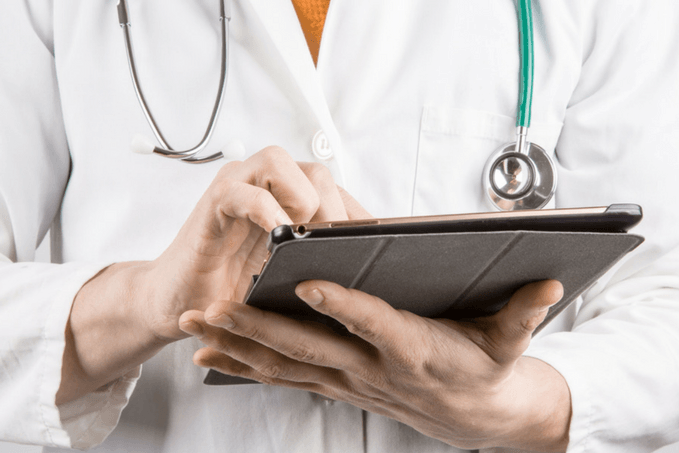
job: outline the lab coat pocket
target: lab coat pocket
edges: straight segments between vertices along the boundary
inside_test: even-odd
[[[482,190],[482,174],[487,158],[501,146],[515,140],[516,135],[515,118],[495,113],[464,109],[446,108],[425,105],[421,119],[416,172],[412,203],[412,215],[423,215],[486,211],[492,209]],[[563,123],[536,123],[530,127],[529,140],[541,146],[552,157]]]

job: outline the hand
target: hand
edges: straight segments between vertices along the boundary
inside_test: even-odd
[[[348,194],[336,186],[327,168],[319,164],[307,163],[296,163],[281,148],[271,147],[259,152],[243,162],[231,162],[224,166],[199,202],[172,244],[158,259],[151,263],[146,279],[151,284],[149,301],[140,314],[157,337],[170,341],[187,337],[178,327],[178,318],[185,311],[192,308],[203,309],[216,300],[242,301],[249,286],[252,275],[259,272],[267,252],[265,245],[268,233],[278,225],[312,221],[337,220],[370,216]]]
[[[214,303],[205,312],[193,311],[185,313],[180,320],[182,329],[200,338],[207,346],[194,355],[195,364],[269,384],[308,390],[401,421],[427,435],[462,448],[479,448],[502,446],[558,451],[566,448],[570,415],[570,398],[567,386],[560,374],[543,362],[521,356],[529,344],[532,332],[544,318],[549,307],[562,297],[562,285],[555,281],[535,283],[521,288],[500,312],[492,316],[467,322],[422,318],[405,311],[397,311],[381,300],[356,290],[348,290],[330,282],[310,281],[298,285],[297,294],[316,310],[343,323],[355,337],[340,336],[321,326],[297,321],[252,307],[230,302]]]
[[[271,147],[261,151],[244,162],[232,162],[224,166],[202,198],[169,248],[154,262],[126,262],[113,264],[83,285],[76,297],[66,327],[61,383],[55,398],[58,404],[71,401],[123,375],[150,358],[170,342],[188,336],[178,328],[179,315],[192,308],[203,309],[216,300],[225,299],[241,301],[253,274],[258,271],[266,254],[265,243],[267,232],[279,224],[319,220],[370,217],[349,195],[335,185],[328,170],[320,164],[296,163],[280,148]]]

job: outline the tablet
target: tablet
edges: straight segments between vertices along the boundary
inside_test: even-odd
[[[245,303],[301,320],[324,323],[340,333],[349,334],[339,322],[313,310],[296,296],[294,289],[300,282],[315,279],[331,281],[346,287],[357,289],[381,298],[397,309],[408,310],[420,316],[461,320],[491,315],[503,307],[515,291],[527,283],[549,279],[559,280],[564,285],[564,296],[549,312],[540,329],[593,284],[620,259],[643,242],[643,238],[628,231],[642,220],[641,206],[629,204],[616,204],[606,207],[485,213],[401,218],[356,220],[279,226],[272,231],[268,240],[269,255],[258,276],[254,276]],[[215,372],[211,371],[205,382],[211,384],[236,383]]]
[[[547,279],[558,279],[564,284],[565,295],[558,307],[553,308],[547,322],[588,287],[623,256],[644,240],[627,232],[642,219],[641,206],[629,204],[615,204],[607,207],[483,213],[402,218],[372,219],[278,226],[270,235],[268,243],[269,255],[259,275],[254,277],[246,299],[247,304],[301,319],[311,319],[334,325],[332,321],[312,310],[295,295],[294,288],[302,281],[316,279],[332,281],[346,287],[358,289],[383,299],[398,309],[405,309],[422,316],[458,319],[490,315],[500,309],[515,290],[527,283]]]

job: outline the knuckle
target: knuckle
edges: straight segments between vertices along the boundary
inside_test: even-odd
[[[305,170],[306,175],[310,182],[315,186],[327,186],[331,185],[334,187],[334,181],[331,173],[329,169],[324,165],[317,163],[309,163]]]
[[[387,388],[387,380],[384,374],[374,367],[365,367],[361,376],[361,378],[365,383],[374,388],[384,389]]]
[[[275,380],[263,375],[259,372],[255,379],[259,382],[266,385],[270,385],[272,386],[276,384]]]
[[[266,335],[264,330],[260,328],[256,325],[251,325],[251,326],[244,328],[241,334],[246,337],[259,343],[266,339]]]
[[[224,335],[220,335],[216,338],[215,347],[218,351],[227,355],[230,355],[232,352],[232,345],[228,338]]]
[[[225,167],[230,164],[227,164],[219,170],[217,175],[214,179],[209,187],[207,192],[211,194],[211,198],[214,200],[218,200],[222,197],[224,193],[228,193],[230,187],[233,185],[234,181],[232,177],[232,171],[228,171]]]
[[[523,335],[532,333],[539,324],[540,320],[536,317],[531,317],[531,318],[523,320],[519,323],[518,332],[519,335]]]
[[[261,366],[258,370],[261,374],[269,379],[276,380],[284,377],[283,369],[278,363],[272,362],[270,363],[266,363]]]
[[[230,161],[222,166],[218,171],[215,180],[219,181],[225,179],[231,178],[235,174],[238,172],[243,163],[240,161]]]
[[[430,370],[435,368],[435,363],[423,361],[419,354],[411,348],[407,348],[406,350],[402,351],[396,356],[393,358],[394,364],[402,374],[417,374],[422,372],[422,370]]]
[[[310,363],[315,363],[321,360],[321,354],[314,348],[304,344],[298,344],[294,349],[290,351],[289,356],[296,361]]]
[[[378,336],[375,332],[377,331],[379,322],[375,318],[367,317],[358,321],[352,320],[346,324],[347,329],[352,333],[370,342]]]
[[[317,192],[315,191],[304,192],[298,199],[294,210],[301,218],[306,220],[311,219],[318,210],[320,206],[320,198]]]
[[[243,187],[244,183],[234,179],[230,176],[216,178],[209,191],[208,197],[210,205],[222,207],[229,205],[229,200],[240,198],[243,194]]]
[[[271,186],[273,180],[277,178],[281,168],[284,168],[293,162],[292,158],[283,148],[276,146],[268,146],[251,157],[248,161],[248,166],[249,172],[247,176],[247,180],[254,185],[267,188]]]
[[[292,159],[289,155],[284,149],[279,146],[269,146],[261,150],[258,154],[268,163],[273,163],[282,159]]]

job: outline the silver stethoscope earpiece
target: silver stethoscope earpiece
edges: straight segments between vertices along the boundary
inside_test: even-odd
[[[553,161],[543,148],[526,140],[531,117],[534,67],[532,12],[531,0],[518,0],[518,9],[521,63],[519,102],[517,112],[517,141],[503,146],[489,157],[483,171],[483,191],[496,209],[508,211],[542,208],[550,201],[555,192],[557,183],[557,172]]]
[[[228,72],[228,27],[231,17],[229,0],[225,8],[225,0],[220,0],[221,44],[221,70],[218,92],[208,126],[202,139],[195,147],[182,151],[176,151],[168,144],[156,123],[147,104],[138,79],[131,43],[130,30],[131,25],[125,0],[118,0],[117,6],[119,23],[123,31],[125,41],[128,64],[136,95],[147,121],[160,145],[156,146],[146,138],[140,135],[134,137],[131,144],[132,151],[143,154],[156,154],[166,157],[178,159],[190,163],[204,163],[213,161],[224,157],[224,153],[220,152],[201,158],[195,156],[206,148],[213,134],[220,111],[225,91]]]

